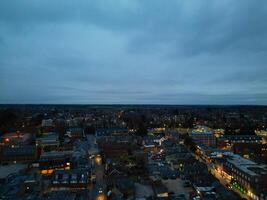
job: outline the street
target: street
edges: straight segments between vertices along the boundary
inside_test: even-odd
[[[101,191],[105,192],[105,186],[106,188],[105,182],[103,178],[104,174],[104,166],[102,165],[103,164],[99,165],[96,163],[94,158],[91,159],[92,167],[92,174],[95,174],[96,178],[95,183],[94,183],[90,192],[90,199],[95,200],[100,192]],[[90,155],[97,155],[99,152],[96,142],[96,139],[94,135],[87,135],[87,140],[90,146],[88,153]]]

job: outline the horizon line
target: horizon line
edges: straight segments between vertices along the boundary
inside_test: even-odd
[[[90,103],[0,103],[0,106],[26,106],[24,105],[33,106],[38,106],[42,105],[53,106],[61,105],[70,106],[250,106],[267,107],[267,104],[164,104],[160,104],[150,103],[152,104],[144,103],[132,103],[134,104],[128,103],[105,103],[107,104],[99,103],[100,104],[94,103],[96,104]]]

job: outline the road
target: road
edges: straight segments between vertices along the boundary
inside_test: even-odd
[[[92,165],[92,174],[93,172],[96,176],[96,181],[92,188],[90,192],[90,199],[95,200],[100,190],[106,191],[105,190],[105,186],[106,188],[105,181],[103,178],[104,174],[104,166],[102,165],[97,165],[95,162],[94,157],[91,161]],[[95,136],[93,135],[87,135],[87,140],[90,146],[88,153],[90,155],[97,155],[99,152],[98,145],[97,147]]]
[[[92,199],[96,199],[97,195],[98,195],[100,190],[105,191],[106,186],[105,183],[104,179],[103,178],[104,173],[104,169],[103,165],[99,166],[96,166],[95,169],[96,178],[96,182],[93,186],[92,190],[91,191],[91,195],[90,195]]]
[[[93,155],[99,153],[99,150],[96,143],[96,139],[94,135],[87,135],[87,140],[90,146],[89,150],[88,151],[89,155]]]

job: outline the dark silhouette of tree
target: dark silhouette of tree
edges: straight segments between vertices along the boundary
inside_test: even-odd
[[[12,109],[6,109],[0,112],[0,128],[3,132],[7,132],[8,131],[14,127],[14,125],[18,119],[19,118],[17,114],[16,110]]]
[[[191,151],[195,152],[197,148],[196,149],[196,145],[192,138],[188,135],[186,135],[184,140],[184,144],[189,147]]]
[[[146,136],[148,132],[147,130],[146,119],[145,115],[141,115],[140,120],[139,118],[137,129],[136,134],[140,136]]]

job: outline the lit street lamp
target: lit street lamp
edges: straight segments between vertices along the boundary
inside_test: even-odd
[[[97,155],[95,158],[95,162],[97,165],[101,165],[102,163],[102,159],[101,155]]]
[[[105,194],[102,193],[97,195],[96,200],[106,200],[107,199]]]

